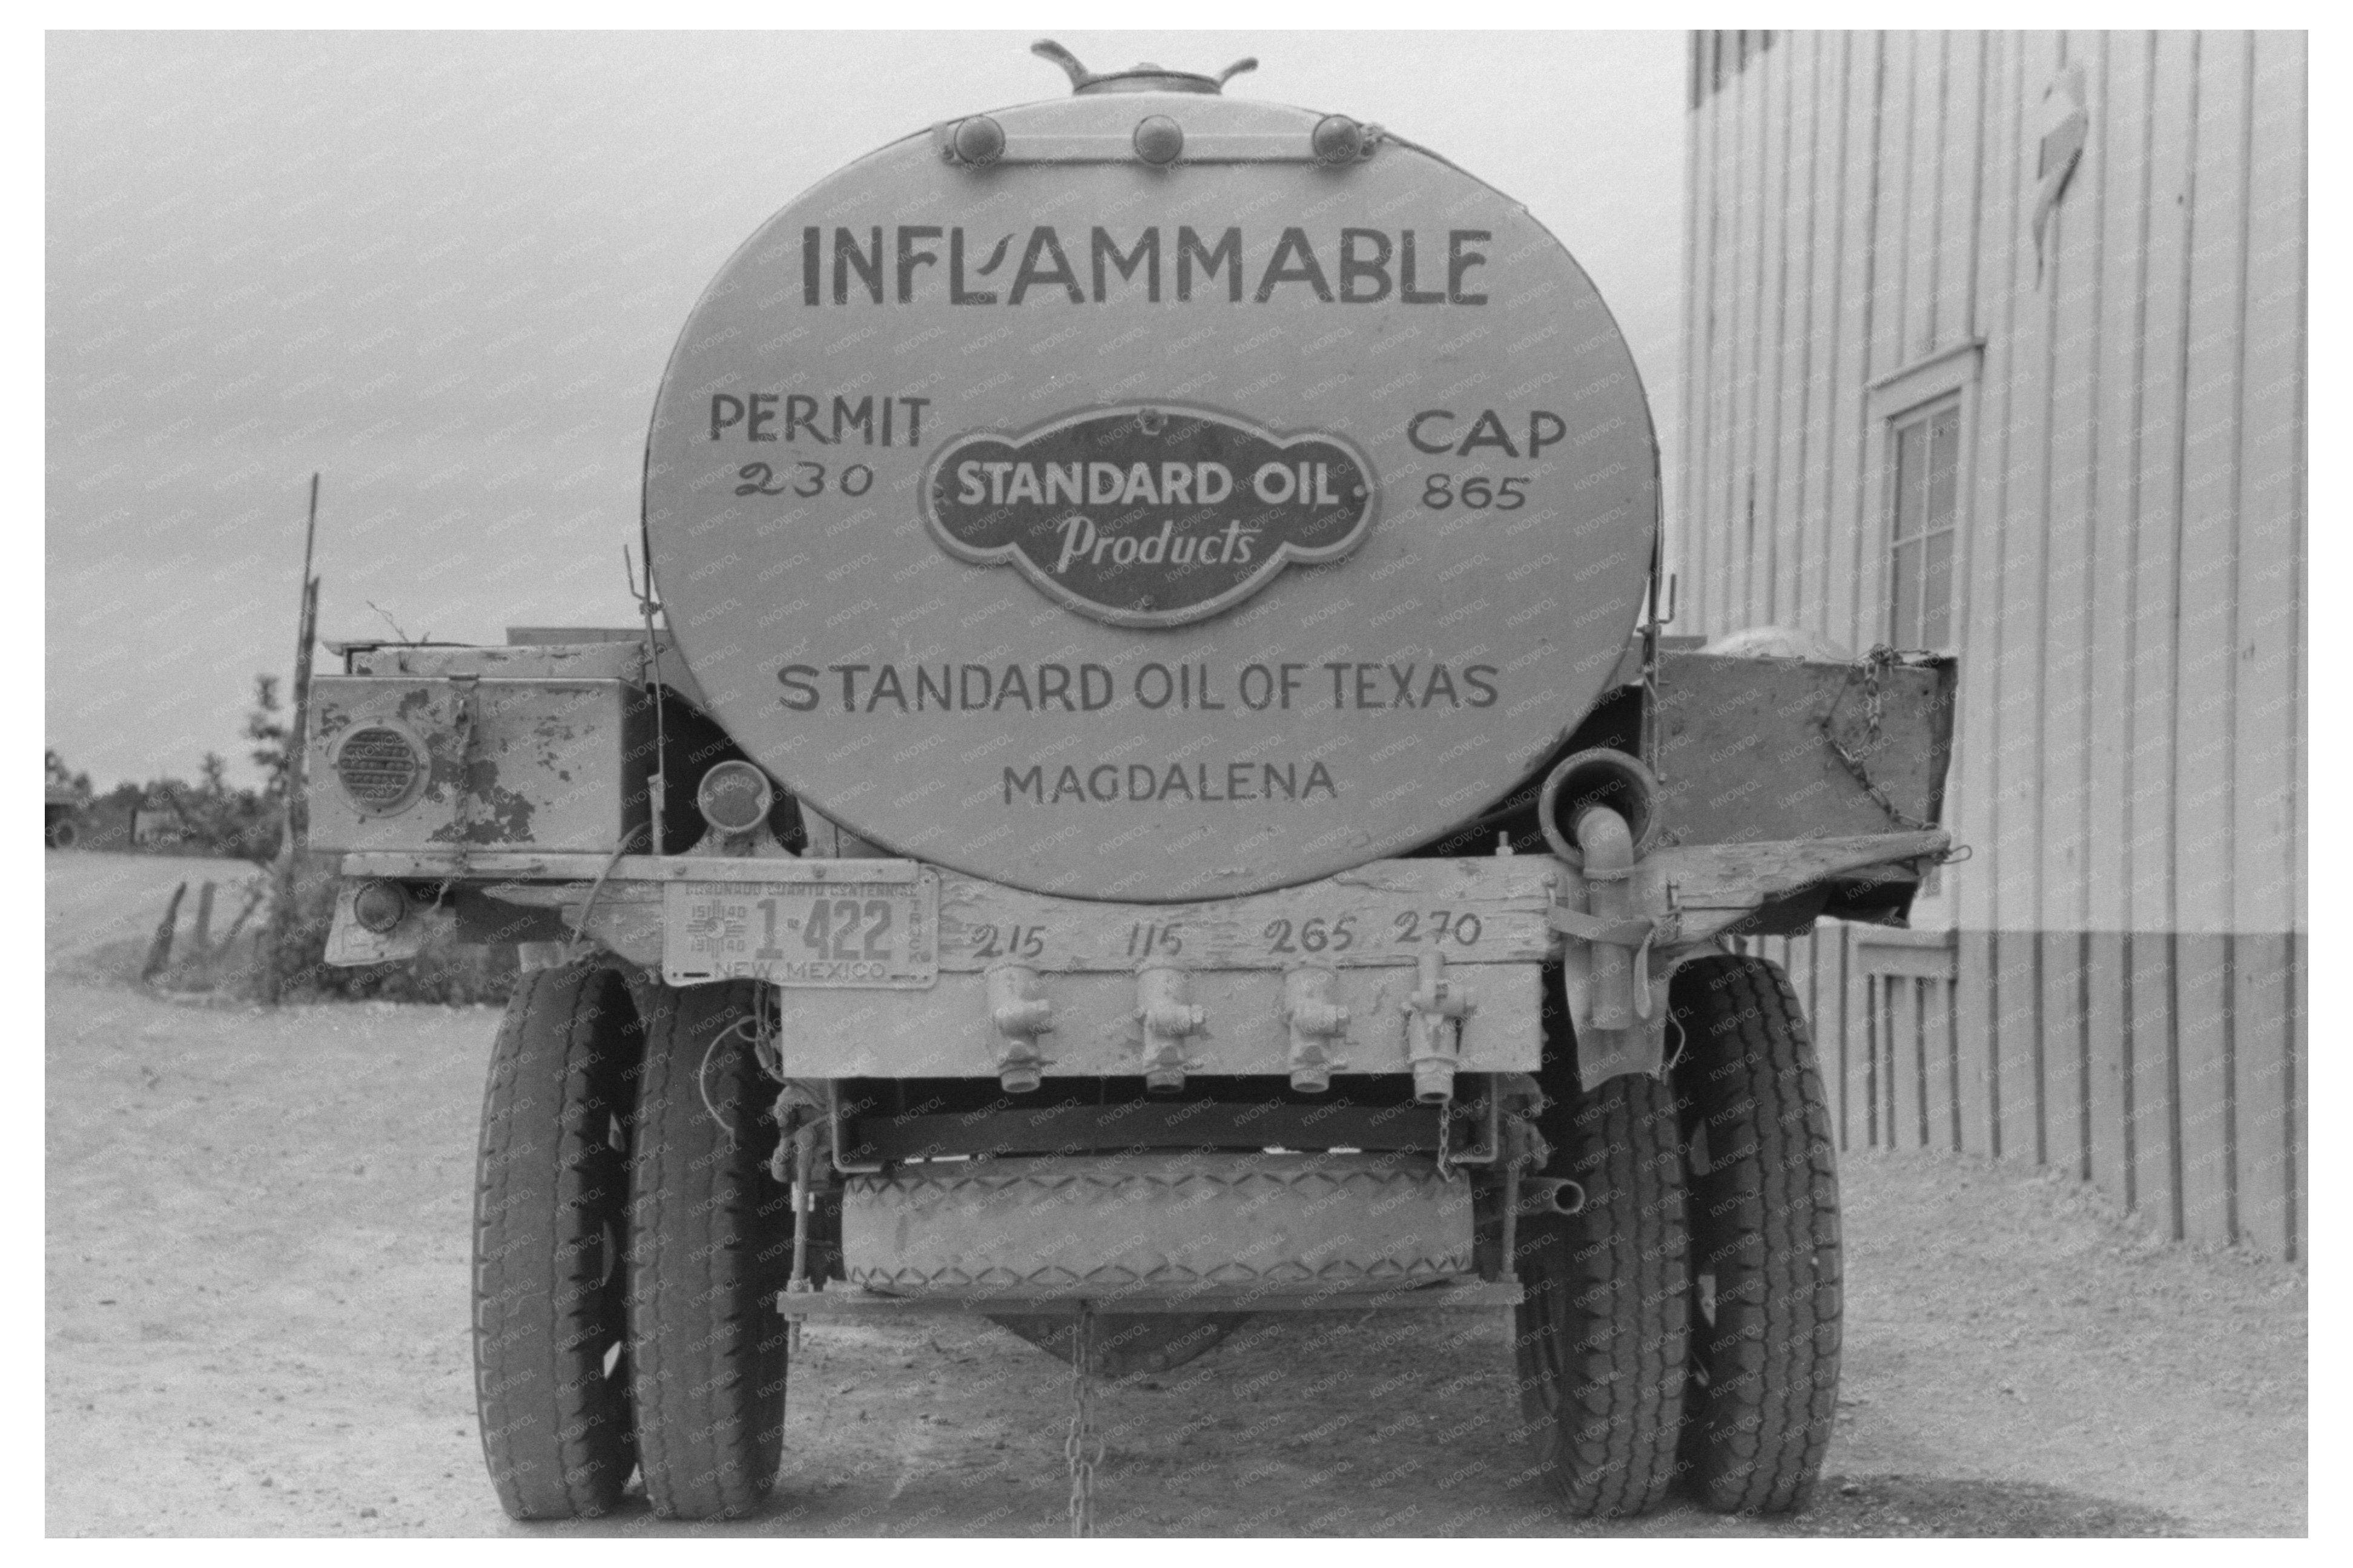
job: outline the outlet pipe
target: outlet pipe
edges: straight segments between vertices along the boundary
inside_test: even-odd
[[[1629,878],[1635,862],[1634,839],[1625,818],[1608,805],[1588,805],[1579,811],[1574,822],[1574,839],[1583,848],[1588,912],[1598,920],[1623,920],[1630,910]],[[1590,942],[1590,1023],[1596,1029],[1624,1029],[1634,1024],[1632,952],[1610,942]]]
[[[1632,754],[1609,748],[1595,748],[1573,754],[1554,767],[1540,789],[1537,815],[1540,827],[1553,854],[1573,868],[1583,869],[1585,854],[1576,837],[1577,817],[1589,806],[1609,806],[1624,820],[1637,857],[1651,848],[1659,832],[1661,784],[1648,767]]]
[[[1583,877],[1588,913],[1599,921],[1621,921],[1632,915],[1631,873],[1638,859],[1656,837],[1659,823],[1657,779],[1638,758],[1612,749],[1596,748],[1566,758],[1547,777],[1539,795],[1538,823],[1556,855]],[[1634,951],[1612,942],[1590,942],[1590,1026],[1602,1031],[1630,1028],[1638,1021]]]

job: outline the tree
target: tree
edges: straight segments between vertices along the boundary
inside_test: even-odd
[[[255,701],[246,719],[244,735],[256,744],[248,755],[264,774],[262,799],[275,803],[284,799],[291,769],[291,748],[289,729],[281,718],[277,677],[258,673],[255,679]]]
[[[193,786],[175,779],[160,779],[150,785],[146,795],[150,805],[165,805],[178,816],[187,843],[212,854],[246,858],[267,868],[275,858],[280,837],[278,813],[260,792],[233,786],[227,781],[227,762],[219,753],[207,752],[201,762],[199,782]]]
[[[90,775],[86,772],[75,772],[69,768],[58,752],[53,748],[45,748],[45,784],[68,788],[85,800],[94,793]]]

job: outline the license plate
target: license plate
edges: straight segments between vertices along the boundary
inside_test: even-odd
[[[664,890],[664,978],[680,985],[741,978],[793,987],[923,988],[937,982],[939,881],[928,870],[911,882],[794,881],[670,884]]]

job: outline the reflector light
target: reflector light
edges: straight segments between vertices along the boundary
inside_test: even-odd
[[[353,917],[364,929],[378,934],[387,933],[399,924],[407,910],[406,895],[398,884],[382,879],[365,883],[353,897]]]
[[[333,766],[338,781],[353,804],[365,811],[385,814],[401,809],[414,797],[428,771],[422,746],[404,731],[381,723],[359,725],[345,733],[334,751]]]
[[[773,792],[765,773],[754,764],[738,759],[714,764],[703,776],[697,789],[697,805],[711,826],[719,832],[733,834],[752,831],[766,817],[773,803]]]

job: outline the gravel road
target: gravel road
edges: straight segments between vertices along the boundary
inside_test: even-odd
[[[118,982],[120,949],[161,906],[153,871],[96,855],[51,856],[47,1037],[47,1531],[55,1535],[687,1534],[713,1528],[659,1525],[634,1501],[612,1519],[558,1528],[513,1526],[495,1506],[476,1440],[466,1323],[471,1142],[493,1012],[374,1004],[290,1007],[276,1014],[151,998]],[[1130,1535],[2302,1534],[2306,1525],[2306,1287],[2301,1270],[2236,1253],[2203,1253],[2147,1239],[2079,1184],[1971,1160],[1855,1154],[1845,1161],[1850,1282],[1843,1397],[1827,1477],[1813,1509],[1792,1521],[1725,1521],[1686,1507],[1608,1529],[1558,1520],[1506,1436],[1510,1372],[1505,1326],[1487,1317],[1259,1320],[1209,1355],[1175,1373],[1109,1389],[1098,1405],[1109,1445],[1097,1497],[1103,1531]],[[789,1535],[1037,1535],[1065,1530],[1067,1371],[990,1324],[946,1319],[931,1325],[811,1326],[793,1370],[785,1468],[771,1509],[730,1531]]]

